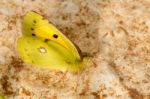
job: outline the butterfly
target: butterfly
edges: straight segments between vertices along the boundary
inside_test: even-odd
[[[82,69],[87,61],[91,60],[90,59],[89,57],[82,57],[82,56],[79,52],[74,44],[62,33],[55,27],[51,24],[43,17],[37,13],[32,11],[30,11],[24,16],[22,24],[22,36],[17,39],[16,49],[19,54],[20,57],[27,63],[38,67],[54,69],[65,70],[78,71]]]

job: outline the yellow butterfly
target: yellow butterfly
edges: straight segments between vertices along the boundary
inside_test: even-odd
[[[18,39],[16,49],[18,53],[19,53],[23,60],[30,64],[40,67],[48,68],[53,69],[67,70],[66,69],[73,71],[77,71],[81,69],[89,59],[89,57],[81,57],[81,56],[73,43],[57,29],[40,15],[34,12],[30,11],[25,16],[22,23],[22,30],[23,36]]]

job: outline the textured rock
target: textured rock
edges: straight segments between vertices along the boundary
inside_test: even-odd
[[[150,99],[150,29],[150,12],[149,14],[150,6],[150,0],[78,0],[1,0],[0,3],[0,73],[0,90],[3,95],[8,99],[22,99],[20,98],[28,99],[32,98],[33,99]],[[21,21],[26,12],[31,10],[35,11],[43,15],[53,24],[59,29],[68,37],[80,47],[83,52],[90,53],[93,57],[92,62],[88,64],[84,70],[79,73],[65,72],[37,68],[29,65],[25,63],[19,58],[15,50],[15,42],[17,38],[21,35]]]

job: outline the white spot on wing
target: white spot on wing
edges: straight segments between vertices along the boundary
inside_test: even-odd
[[[37,49],[42,53],[46,53],[46,49],[47,48],[41,47]]]

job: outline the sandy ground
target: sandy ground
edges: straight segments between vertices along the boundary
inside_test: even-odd
[[[6,99],[150,99],[150,0],[0,0],[0,92],[4,95]],[[90,53],[93,57],[92,61],[88,63],[84,70],[79,73],[68,72],[65,74],[61,71],[37,68],[24,63],[15,50],[16,40],[21,34],[21,22],[24,15],[31,10],[36,11],[45,17],[60,30],[71,40],[77,44],[83,52]]]

